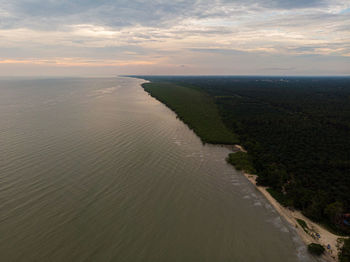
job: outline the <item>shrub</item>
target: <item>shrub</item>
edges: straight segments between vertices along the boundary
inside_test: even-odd
[[[308,251],[312,254],[319,256],[323,254],[325,250],[325,249],[322,245],[314,243],[312,243],[308,245]]]
[[[301,219],[296,219],[298,223],[303,229],[307,234],[308,232],[308,227],[305,221]]]
[[[341,252],[339,256],[339,261],[342,262],[350,262],[350,240],[349,238],[344,240],[344,244],[342,248]]]
[[[242,170],[245,172],[252,174],[256,173],[256,171],[251,162],[251,160],[248,154],[244,152],[238,152],[234,153],[230,153],[227,159],[227,162],[233,165],[234,165],[237,170]]]

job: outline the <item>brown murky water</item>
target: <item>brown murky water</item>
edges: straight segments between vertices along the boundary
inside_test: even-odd
[[[240,261],[266,261],[271,262],[310,261],[303,246],[292,228],[287,225],[242,175],[224,162],[229,149],[213,146],[206,146],[167,108],[144,92],[140,85],[144,81],[130,78],[97,79],[0,80],[0,261],[75,261]]]

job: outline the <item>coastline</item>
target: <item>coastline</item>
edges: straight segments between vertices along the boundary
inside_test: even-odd
[[[338,261],[338,258],[341,247],[341,245],[338,239],[343,237],[334,234],[330,232],[306,217],[299,211],[295,210],[291,210],[285,207],[278,203],[276,199],[274,199],[266,189],[267,187],[257,186],[256,181],[257,175],[254,175],[243,172],[244,175],[267,200],[284,219],[292,226],[296,229],[296,231],[304,243],[307,245],[311,243],[316,243],[324,246],[325,250],[324,254],[320,257],[323,259],[330,262]],[[300,219],[306,222],[308,229],[309,233],[306,233],[296,220]],[[319,238],[311,236],[311,234],[316,235],[317,232],[321,237]],[[328,243],[331,247],[331,249],[327,249]]]
[[[324,254],[319,257],[324,261],[333,262],[338,262],[342,246],[342,239],[346,239],[347,237],[336,235],[306,217],[298,210],[292,210],[283,206],[267,191],[268,187],[257,186],[256,179],[257,175],[250,174],[243,171],[243,174],[267,200],[274,208],[296,231],[299,236],[306,246],[312,243],[315,243],[323,246],[325,250]],[[248,153],[241,145],[233,143],[232,144],[228,144],[223,141],[218,143],[210,141],[204,141],[206,143],[216,146],[221,146],[229,149],[233,152],[231,153],[242,152]],[[189,128],[193,130],[189,123],[179,116],[179,113],[157,96],[152,94],[142,85],[143,89],[153,97],[173,111]],[[297,220],[303,220],[300,221],[306,224],[306,228],[300,224]],[[196,132],[195,133],[203,142],[201,135]],[[330,249],[326,248],[330,244]],[[320,237],[316,237],[317,234]]]

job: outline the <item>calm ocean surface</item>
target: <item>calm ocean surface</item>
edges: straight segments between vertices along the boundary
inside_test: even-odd
[[[204,261],[271,262],[310,261],[305,248],[295,233],[241,174],[225,163],[225,158],[230,151],[226,148],[204,145],[170,110],[147,94],[140,86],[143,80],[128,78],[102,78],[94,79],[0,80],[0,261],[46,262],[113,261]]]

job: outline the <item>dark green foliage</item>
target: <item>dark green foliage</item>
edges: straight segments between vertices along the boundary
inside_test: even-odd
[[[252,163],[258,175],[258,184],[270,187],[271,194],[281,202],[299,209],[308,217],[325,224],[336,230],[350,233],[350,227],[343,224],[340,213],[350,213],[350,78],[317,78],[291,77],[282,79],[273,77],[147,77],[152,81],[166,81],[204,91],[214,99],[224,123],[232,131],[239,135],[240,142],[248,152]]]
[[[344,240],[344,244],[339,256],[339,261],[342,262],[350,262],[350,240],[349,238]]]
[[[288,178],[287,175],[286,171],[284,167],[275,163],[266,166],[264,170],[261,171],[259,176],[257,180],[258,185],[268,186],[277,191],[280,192],[282,191],[282,187],[286,184]]]
[[[323,222],[321,221],[327,217],[325,216],[324,215],[324,209],[326,208],[327,202],[327,198],[328,198],[326,193],[322,191],[318,191],[320,192],[316,192],[310,196],[310,200],[309,203],[302,211],[304,215],[312,219],[317,222]]]
[[[342,203],[338,201],[335,202],[330,204],[326,206],[326,207],[324,210],[325,215],[328,216],[329,221],[333,222],[334,224],[341,223],[342,217],[343,212],[344,212]]]
[[[216,106],[212,98],[205,93],[192,88],[179,86],[170,83],[147,83],[143,85],[143,88],[154,97],[166,105],[176,113],[178,117],[190,127],[200,137],[203,142],[217,144],[236,144],[238,140],[236,135],[229,131],[222,121]]]
[[[233,153],[229,154],[228,159],[227,157],[227,162],[233,165],[234,165],[237,170],[242,170],[247,173],[252,174],[256,173],[256,171],[254,167],[252,165],[251,159],[247,153],[243,152],[235,152],[237,153]]]
[[[278,201],[281,205],[286,207],[289,206],[290,206],[290,204],[289,200],[286,196],[286,195],[279,191],[277,191],[272,188],[268,188],[266,189],[272,197]]]
[[[322,245],[314,243],[312,243],[308,245],[308,251],[312,254],[319,256],[323,254],[325,250],[325,249]]]
[[[296,219],[298,223],[303,229],[307,234],[309,232],[308,227],[305,221],[301,219]]]

